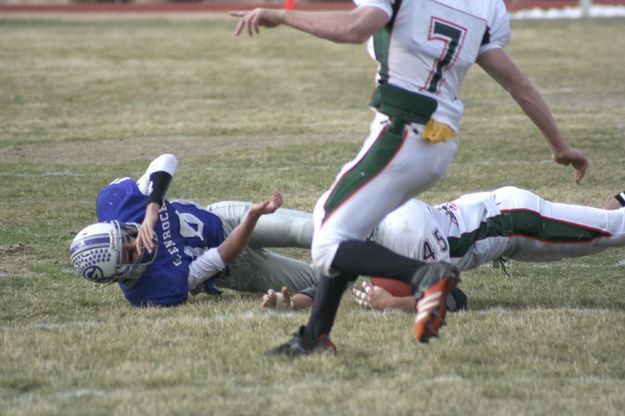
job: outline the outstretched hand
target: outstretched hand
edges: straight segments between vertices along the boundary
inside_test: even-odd
[[[235,36],[237,36],[245,29],[250,37],[255,34],[258,35],[260,31],[260,27],[272,28],[284,23],[284,11],[277,9],[271,9],[257,8],[251,11],[234,11],[229,13],[230,16],[241,18],[235,30]]]
[[[553,157],[554,161],[559,164],[566,165],[564,166],[572,165],[576,172],[576,183],[579,184],[584,176],[587,169],[589,165],[589,162],[585,155],[580,151],[574,148],[570,148],[565,151],[559,154],[554,154]]]
[[[281,193],[277,191],[274,191],[270,199],[254,204],[250,209],[248,215],[259,216],[273,213],[282,205],[283,201]]]

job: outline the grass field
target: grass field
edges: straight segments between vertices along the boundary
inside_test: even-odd
[[[94,194],[116,176],[139,176],[152,158],[163,152],[175,152],[181,165],[168,195],[206,203],[223,199],[258,200],[277,188],[283,192],[286,206],[309,210],[343,163],[355,153],[366,133],[371,114],[366,107],[375,68],[362,46],[335,46],[282,28],[264,33],[257,39],[233,38],[234,21],[224,16],[0,16],[0,375],[0,415],[266,414],[447,415],[615,415],[625,413],[625,248],[554,264],[508,264],[509,277],[489,266],[464,274],[462,286],[470,297],[472,311],[450,316],[439,340],[417,346],[412,335],[413,316],[399,313],[376,313],[359,310],[350,299],[344,299],[333,334],[340,354],[308,357],[294,361],[266,357],[261,353],[287,338],[308,313],[265,314],[259,309],[259,296],[227,292],[220,301],[202,295],[175,309],[133,309],[114,286],[96,287],[73,274],[68,261],[68,245],[77,231],[95,219]],[[510,54],[540,88],[570,143],[586,152],[593,164],[583,183],[575,187],[572,170],[552,163],[544,141],[510,98],[477,68],[470,72],[462,94],[466,109],[459,153],[446,179],[421,197],[436,203],[466,192],[514,184],[560,201],[600,205],[625,186],[625,37],[621,35],[624,19],[514,22]],[[292,250],[287,253],[306,259],[309,253]]]

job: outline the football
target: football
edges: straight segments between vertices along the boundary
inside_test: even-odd
[[[381,287],[390,293],[391,295],[399,297],[412,296],[409,284],[407,284],[398,280],[380,277],[371,277],[370,282],[371,280],[372,285]]]

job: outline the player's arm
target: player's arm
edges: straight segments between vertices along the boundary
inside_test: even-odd
[[[201,282],[213,276],[221,271],[239,255],[247,243],[260,216],[275,212],[282,204],[282,195],[278,192],[274,192],[271,198],[267,200],[253,205],[244,219],[240,223],[217,248],[212,248],[206,251],[190,264],[190,282]]]
[[[415,298],[411,296],[403,297],[397,297],[393,296],[386,290],[378,286],[371,285],[369,281],[365,281],[361,288],[353,287],[352,292],[356,302],[360,305],[367,308],[379,310],[396,309],[412,313],[415,308]],[[311,307],[316,293],[317,286],[313,285],[295,294],[291,294],[286,287],[283,287],[280,292],[270,289],[264,294],[261,304],[263,308],[280,310],[289,309],[302,309]]]
[[[172,154],[162,154],[151,162],[146,171],[137,182],[138,187],[143,194],[148,196],[145,215],[135,242],[135,247],[138,253],[141,252],[143,245],[150,253],[154,250],[153,239],[153,231],[158,218],[158,212],[162,204],[172,179],[177,167],[177,158]]]
[[[270,214],[276,211],[282,204],[282,195],[278,192],[273,192],[271,198],[265,201],[253,205],[250,209],[245,217],[241,222],[230,234],[218,248],[218,252],[225,263],[230,263],[239,255],[243,248],[247,243],[259,218],[263,215]]]
[[[370,281],[364,281],[360,287],[353,287],[352,290],[356,303],[368,309],[382,310],[394,309],[410,313],[414,312],[416,305],[416,299],[412,296],[395,296],[382,287],[376,285],[372,285]],[[446,307],[447,311],[454,312],[468,310],[468,299],[465,293],[460,289],[456,287],[447,295],[446,302]]]
[[[251,36],[258,34],[260,27],[272,28],[281,25],[285,25],[320,38],[339,43],[363,43],[372,35],[384,27],[390,19],[389,14],[380,8],[372,6],[363,6],[350,11],[326,12],[312,12],[257,8],[251,11],[243,12],[231,12],[230,15],[241,18],[235,30],[236,37],[245,30]]]
[[[514,63],[502,48],[494,48],[481,53],[476,62],[498,83],[511,95],[544,136],[551,150],[555,162],[564,165],[572,165],[576,171],[576,182],[579,183],[587,170],[589,163],[584,154],[580,151],[570,147],[558,127],[546,103],[531,82]]]

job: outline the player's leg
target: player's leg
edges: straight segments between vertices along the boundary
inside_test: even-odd
[[[249,240],[249,244],[253,246],[264,247],[296,247],[310,249],[312,242],[314,226],[312,214],[296,210],[280,208],[271,215],[264,215],[260,217]]]
[[[285,247],[298,247],[309,248],[313,230],[312,215],[304,212],[279,208],[275,213],[261,217],[254,230],[249,242],[239,255],[228,267],[226,277],[218,279],[218,284],[222,287],[240,291],[257,292],[264,292],[270,288],[286,286],[292,291],[298,291],[316,283],[318,279],[319,273],[305,262],[279,255],[264,249],[264,246]],[[209,205],[207,208],[221,219],[226,238],[245,217],[252,204],[247,202],[229,201],[223,201]],[[274,217],[269,221],[265,220],[270,217]]]
[[[418,193],[428,189],[444,176],[457,148],[456,140],[432,144],[425,143],[411,127],[401,128],[401,122],[398,127],[382,124],[372,129],[372,133],[356,158],[344,166],[329,192],[322,197],[315,207],[315,234],[313,239],[312,256],[314,264],[326,275],[330,276],[339,272],[350,274],[386,275],[395,273],[392,268],[404,261],[392,252],[376,245],[363,242],[368,235],[387,214]],[[381,274],[370,273],[373,263],[387,271]],[[352,248],[338,251],[343,242]],[[403,280],[410,282],[411,275]]]
[[[342,294],[349,280],[358,274],[384,276],[402,280],[408,283],[412,282],[415,273],[423,264],[417,260],[406,258],[372,242],[364,242],[365,238],[384,216],[400,205],[413,195],[434,185],[445,173],[455,153],[457,146],[457,141],[446,142],[429,145],[422,141],[416,132],[400,123],[373,128],[372,133],[357,157],[343,167],[331,189],[319,202],[315,209],[315,232],[312,249],[313,262],[323,273],[314,301],[309,322],[300,334],[309,344],[324,340],[331,331]],[[449,288],[445,287],[442,293],[436,293],[444,299]],[[436,332],[440,323],[435,323],[432,333]],[[420,292],[423,288],[417,281],[416,287]]]
[[[265,249],[248,246],[242,252],[228,267],[228,274],[226,278],[218,280],[218,284],[223,287],[239,291],[264,293],[271,288],[280,288],[285,286],[292,292],[298,292],[316,284],[320,276],[319,272],[306,262],[280,255]]]
[[[216,215],[221,219],[225,235],[228,235],[243,219],[249,210],[252,204],[248,202],[228,201],[222,201],[207,205],[206,209]]]
[[[510,255],[516,249],[510,237],[507,215],[501,214],[499,203],[495,200],[493,192],[476,192],[463,195],[453,201],[437,206],[432,213],[441,225],[442,233],[446,238],[452,263],[462,271],[469,270]]]
[[[291,247],[310,248],[314,229],[314,224],[310,213],[280,207],[274,214],[261,216],[256,225],[247,244],[258,247]],[[252,204],[248,202],[228,201],[222,201],[209,205],[207,209],[218,216],[224,222],[239,224],[247,214]]]
[[[291,247],[310,248],[314,229],[314,225],[311,214],[302,211],[280,208],[271,215],[265,215],[261,216],[257,223],[249,240],[248,244],[257,247]],[[241,222],[253,204],[246,202],[224,201],[211,204],[207,208],[212,212],[219,216],[222,220],[237,223]]]
[[[609,210],[578,205],[550,202],[528,191],[511,187],[495,190],[494,194],[501,212],[509,217],[511,224],[510,234],[515,246],[513,259],[524,261],[555,261],[568,257],[576,257],[597,253],[609,247],[625,246],[625,208]]]

